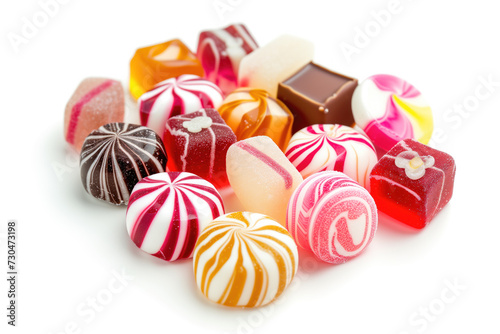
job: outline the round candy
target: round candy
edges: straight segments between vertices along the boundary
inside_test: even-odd
[[[376,231],[378,220],[377,209],[373,199],[367,190],[342,173],[334,171],[325,171],[311,175],[296,189],[291,198],[288,206],[286,227],[299,246],[313,252],[318,259],[329,263],[338,264],[343,263],[361,253],[371,241]]]
[[[127,230],[131,238],[137,247],[150,254],[167,261],[172,261],[192,257],[194,246],[203,228],[214,219],[224,213],[223,201],[220,195],[211,183],[193,174],[186,172],[169,172],[155,174],[145,178],[136,184],[130,197],[126,215]]]
[[[377,156],[374,147],[368,138],[348,126],[327,124],[311,125],[303,129],[294,134],[291,139],[285,152],[287,157],[302,175],[305,178],[316,172],[328,170],[334,170],[342,172],[346,174],[364,187],[368,187],[370,173],[377,161]]]
[[[80,157],[81,180],[86,191],[96,198],[118,205],[127,203],[131,192],[136,183],[146,176],[165,171],[167,163],[167,155],[161,138],[152,130],[143,126],[125,123],[109,123],[90,133],[83,145]]]
[[[197,111],[203,108],[218,108],[224,99],[221,91],[214,83],[195,75],[182,75],[176,78],[171,78],[163,81],[155,85],[155,88],[145,93],[139,98],[138,103],[140,114],[141,124],[151,128],[159,135],[163,136],[167,120],[173,116],[184,114]]]
[[[261,135],[265,135],[271,138],[278,146],[282,150],[284,150],[290,138],[293,120],[293,116],[287,107],[280,101],[271,97],[267,91],[260,89],[241,88],[228,95],[218,110],[225,122],[234,132],[239,140]]]
[[[414,139],[426,145],[430,139],[433,131],[433,119],[431,109],[418,90],[406,81],[394,76],[381,74],[372,76],[365,80],[355,89],[352,100],[352,110],[356,125],[364,131],[379,151],[380,154],[384,154],[400,141],[404,139]]]
[[[194,254],[194,273],[197,284],[201,291],[209,300],[226,306],[255,307],[264,305],[269,303],[279,296],[290,283],[297,271],[298,263],[298,256],[297,247],[290,235],[281,225],[267,216],[258,213],[242,212],[235,212],[221,216],[212,222],[204,229],[197,242]]]

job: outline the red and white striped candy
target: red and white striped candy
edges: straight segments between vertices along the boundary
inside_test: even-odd
[[[130,198],[126,215],[126,223],[128,232],[132,240],[139,248],[148,253],[167,261],[171,261],[192,257],[195,244],[201,232],[211,221],[224,213],[222,198],[211,183],[193,174],[185,172],[169,172],[155,174],[145,178],[135,185]]]
[[[305,249],[310,250],[321,260],[329,263],[338,264],[343,263],[361,253],[371,241],[375,233],[378,222],[377,208],[374,201],[369,192],[344,174],[336,171],[325,171],[311,175],[295,190],[288,205],[286,227],[299,246]]]
[[[213,83],[196,75],[187,74],[165,80],[159,83],[151,90],[145,93],[139,98],[138,102],[141,124],[152,129],[161,137],[163,137],[167,120],[173,116],[194,112],[204,108],[213,108],[217,109],[222,103],[223,97],[222,91]]]

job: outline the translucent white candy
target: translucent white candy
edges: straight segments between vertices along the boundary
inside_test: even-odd
[[[257,49],[243,58],[240,64],[238,80],[239,86],[264,89],[270,93],[276,99],[278,84],[292,75],[312,60],[313,56],[313,44],[304,39],[288,35],[283,35],[272,41],[263,47]]]

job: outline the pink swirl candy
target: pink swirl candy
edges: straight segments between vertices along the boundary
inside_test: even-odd
[[[342,173],[334,171],[325,171],[311,175],[295,190],[288,205],[286,227],[299,246],[307,250],[311,250],[320,260],[330,263],[337,264],[345,262],[361,253],[370,243],[375,233],[378,222],[377,208],[373,199],[367,190]]]

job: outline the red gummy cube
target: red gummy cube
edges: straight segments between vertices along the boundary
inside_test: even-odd
[[[199,176],[210,182],[216,187],[221,188],[228,186],[229,184],[226,172],[226,154],[229,147],[237,140],[233,131],[226,124],[218,112],[214,108],[199,109],[199,111],[172,117],[167,122],[164,137],[164,142],[169,159],[167,167],[169,171],[190,172]]]
[[[403,223],[418,229],[425,227],[448,202],[452,196],[456,166],[453,158],[448,154],[429,147],[411,139],[401,141],[382,157],[373,169],[370,175],[370,192],[379,210]]]

